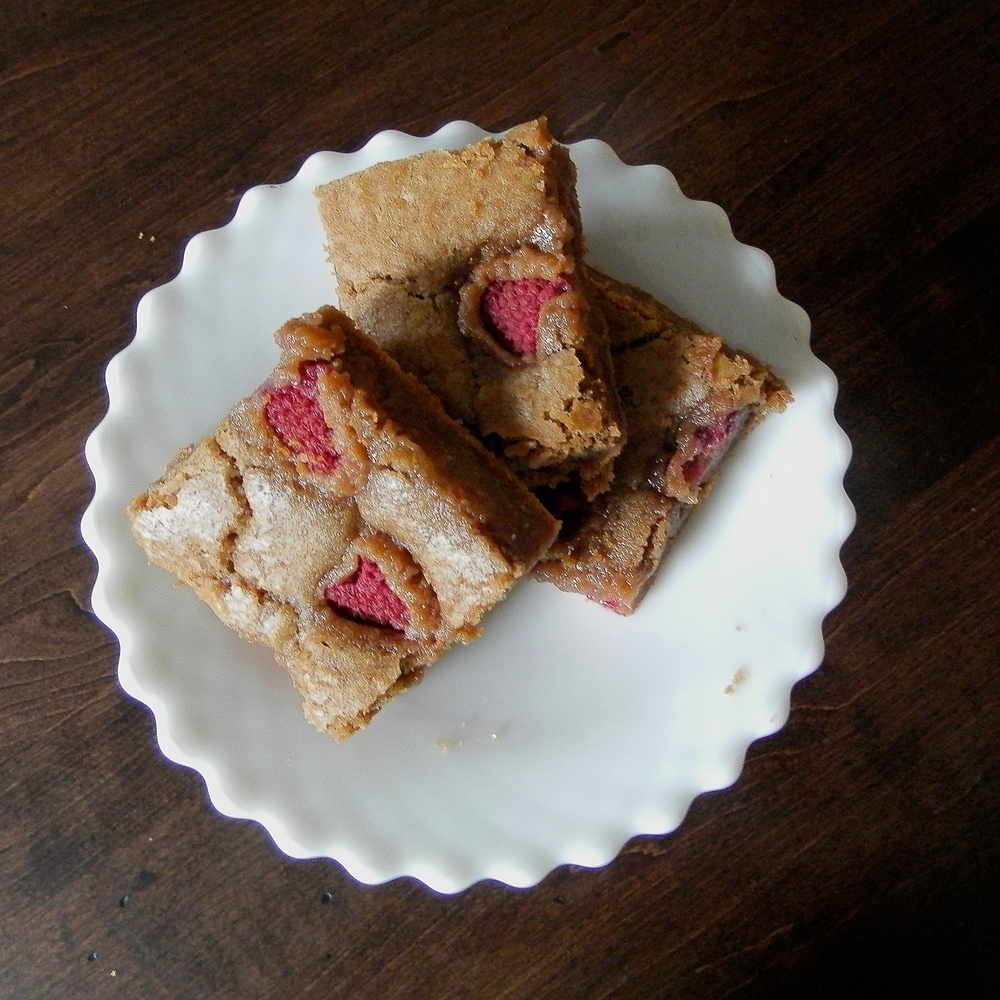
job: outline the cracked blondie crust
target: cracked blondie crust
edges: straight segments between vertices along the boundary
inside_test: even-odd
[[[574,478],[590,498],[607,487],[624,433],[602,313],[591,308],[573,166],[567,150],[554,142],[543,119],[515,127],[500,140],[488,139],[458,151],[433,151],[398,161],[382,163],[319,187],[316,192],[342,308],[404,367],[436,393],[452,416],[464,422],[531,485],[554,484]]]
[[[564,487],[538,493],[563,524],[560,538],[535,570],[535,576],[599,602],[621,614],[632,614],[650,585],[663,556],[689,513],[710,491],[722,459],[732,445],[770,412],[782,410],[793,398],[783,382],[754,358],[733,350],[689,320],[681,318],[644,291],[591,270],[595,303],[608,321],[618,387],[629,428],[629,440],[615,464],[615,479],[611,489],[593,501]]]
[[[305,700],[305,715],[315,726],[341,739],[367,723],[376,711],[454,643],[475,638],[479,620],[545,552],[559,526],[527,489],[465,429],[446,415],[436,399],[357,330],[339,310],[327,307],[287,323],[276,334],[282,358],[269,379],[256,393],[240,402],[205,441],[182,450],[158,479],[128,509],[134,535],[152,561],[177,575],[229,625],[249,640],[271,646]]]

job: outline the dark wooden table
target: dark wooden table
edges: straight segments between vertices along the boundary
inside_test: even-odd
[[[996,77],[1000,23],[994,2],[694,2],[320,3],[15,1],[0,12],[0,325],[0,519],[3,585],[0,595],[0,996],[7,997],[437,998],[844,997],[873,985],[894,996],[922,984],[941,997],[984,997],[1000,990],[1000,474],[1000,105]],[[350,150],[386,126],[423,134],[456,117],[495,131],[542,113],[561,139],[603,138],[628,162],[667,164],[689,196],[719,202],[740,239],[773,255],[782,292],[811,314],[815,350],[842,381],[837,413],[856,450],[846,483],[860,520],[843,553],[850,594],[826,622],[827,656],[820,670],[796,687],[786,729],[754,745],[736,787],[698,798],[677,834],[635,840],[604,870],[558,869],[529,891],[482,883],[448,898],[407,879],[374,888],[357,884],[333,862],[285,859],[258,825],[221,818],[209,805],[201,778],[161,758],[150,713],[118,689],[116,640],[89,612],[95,564],[78,531],[92,488],[82,444],[105,410],[103,367],[131,338],[138,296],[173,276],[188,237],[226,222],[247,186],[286,180],[314,149]]]

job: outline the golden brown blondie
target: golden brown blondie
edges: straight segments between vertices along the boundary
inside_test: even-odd
[[[336,309],[328,307],[286,323],[275,336],[282,350],[279,365],[258,392],[240,402],[205,441],[180,451],[159,479],[128,507],[133,531],[151,561],[175,573],[230,626],[250,640],[270,646],[305,699],[305,715],[315,726],[340,738],[365,725],[384,702],[413,681],[454,642],[474,639],[480,619],[545,552],[559,526],[527,489],[464,428],[447,416],[434,396],[384,354]]]
[[[458,151],[439,150],[376,165],[316,189],[342,308],[403,366],[438,394],[450,415],[464,422],[531,485],[553,484],[574,478],[589,497],[605,489],[625,437],[602,314],[591,307],[573,165],[566,148],[554,142],[543,119],[512,128],[501,140],[488,139]]]
[[[618,387],[629,428],[628,442],[615,464],[615,480],[610,490],[592,501],[564,487],[540,492],[543,500],[564,523],[558,540],[534,573],[564,590],[581,593],[623,615],[635,610],[653,579],[664,554],[686,517],[711,489],[721,460],[732,445],[767,414],[784,408],[793,398],[782,380],[752,357],[733,350],[689,320],[683,319],[644,291],[591,270],[596,303],[608,321]]]

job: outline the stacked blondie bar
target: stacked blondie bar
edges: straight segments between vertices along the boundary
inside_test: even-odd
[[[179,453],[167,469],[128,509],[134,534],[152,561],[173,572],[241,635],[271,647],[301,693],[309,721],[340,739],[352,733],[453,644],[476,637],[482,617],[527,572],[628,615],[636,608],[686,515],[707,495],[726,450],[769,412],[783,408],[791,397],[781,380],[759,362],[728,347],[646,294],[587,266],[572,160],[540,119],[458,151],[437,151],[374,166],[318,188],[317,194],[340,303],[290,321],[275,335],[282,354],[274,373],[254,395],[239,402],[208,439]]]

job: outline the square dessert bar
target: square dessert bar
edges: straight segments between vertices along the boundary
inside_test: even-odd
[[[723,457],[733,444],[769,413],[783,409],[793,398],[783,382],[751,356],[731,350],[719,339],[671,311],[644,291],[591,270],[596,303],[608,320],[618,388],[629,427],[628,443],[616,461],[613,487],[592,502],[564,488],[544,491],[541,498],[564,524],[559,539],[534,574],[568,591],[581,593],[621,614],[632,614],[650,585],[663,556],[687,516],[710,490]]]
[[[403,366],[435,392],[451,415],[465,423],[532,486],[577,479],[588,497],[609,485],[613,462],[625,439],[602,313],[591,308],[573,166],[567,150],[554,142],[543,119],[515,127],[500,140],[488,139],[457,151],[440,150],[376,165],[316,189],[342,308]]]
[[[159,480],[128,507],[134,535],[152,561],[179,576],[226,623],[246,638],[271,647],[304,698],[307,719],[339,739],[365,725],[384,702],[413,681],[454,642],[474,639],[480,619],[547,550],[559,525],[521,483],[467,431],[447,416],[432,394],[385,355],[338,310],[328,307],[285,324],[275,336],[282,353],[276,370],[256,393],[238,403],[207,439],[178,453]]]

